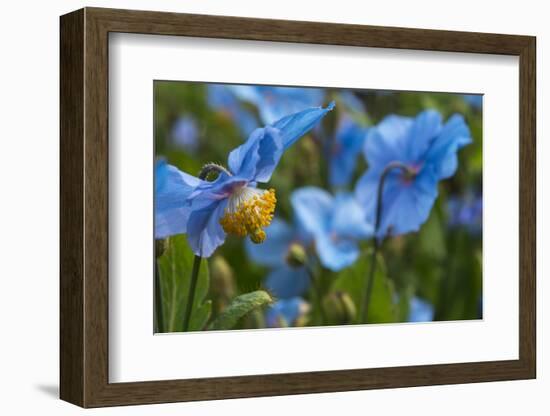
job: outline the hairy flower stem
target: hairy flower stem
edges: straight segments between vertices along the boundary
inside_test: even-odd
[[[189,290],[187,300],[183,324],[183,331],[186,332],[189,330],[189,324],[191,317],[194,300],[195,292],[197,284],[200,267],[202,257],[195,255],[194,259]]]
[[[310,266],[306,265],[305,267],[310,279],[310,280],[315,292],[315,296],[319,309],[321,319],[323,323],[327,323],[326,315],[323,304],[323,300],[321,284],[320,280],[316,275]]]
[[[162,295],[160,283],[159,269],[157,260],[155,260],[155,277],[154,281],[155,289],[154,287],[155,305],[156,328],[156,332],[162,333],[164,330],[164,322],[162,300]]]
[[[371,261],[363,300],[361,307],[360,317],[362,323],[367,323],[368,315],[368,310],[374,282],[374,278],[376,270],[377,256],[382,238],[379,238],[378,233],[381,220],[382,206],[382,199],[384,186],[386,179],[390,172],[395,169],[399,169],[407,176],[413,178],[416,174],[416,172],[408,166],[401,162],[395,161],[387,164],[380,177],[377,190],[377,200],[374,233],[375,235],[371,257]]]

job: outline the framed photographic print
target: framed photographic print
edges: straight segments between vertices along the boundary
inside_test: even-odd
[[[61,17],[61,398],[84,407],[92,407],[491,381],[535,378],[536,372],[535,295],[535,37],[88,8]]]

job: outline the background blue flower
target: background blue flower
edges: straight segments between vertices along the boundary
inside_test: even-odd
[[[408,322],[428,322],[433,321],[434,317],[434,309],[432,305],[418,297],[414,297],[410,299],[409,305],[409,309]]]
[[[385,118],[377,126],[370,129],[365,142],[364,152],[368,165],[368,170],[359,180],[356,187],[356,196],[366,210],[368,221],[375,222],[378,184],[384,170],[390,163],[399,162],[407,166],[409,173],[394,168],[387,176],[383,190],[381,219],[377,235],[380,239],[389,234],[398,235],[418,230],[423,223],[427,220],[438,193],[438,182],[455,174],[458,164],[457,151],[471,141],[469,129],[461,115],[453,115],[444,125],[440,113],[428,109],[414,118],[391,115]]]
[[[357,159],[363,147],[367,132],[367,128],[361,126],[349,116],[344,114],[340,119],[338,124],[330,151],[330,182],[332,186],[340,187],[348,185],[351,180],[356,169]]]
[[[195,153],[199,145],[198,141],[199,131],[196,121],[190,116],[184,116],[179,118],[175,121],[171,131],[171,135],[172,141],[175,147],[185,151]]]
[[[352,193],[339,193],[334,197],[324,189],[313,187],[304,187],[293,192],[291,196],[291,202],[296,219],[301,225],[314,239],[316,251],[323,266],[334,271],[338,271],[354,263],[359,255],[358,241],[372,236],[373,230],[372,223],[367,222],[365,213]]]
[[[306,253],[309,243],[309,239],[306,233],[295,224],[291,225],[276,217],[265,231],[267,236],[265,242],[261,244],[254,244],[250,241],[246,241],[246,251],[250,259],[256,263],[271,268],[266,277],[264,283],[264,287],[269,290],[272,294],[278,298],[289,298],[301,295],[310,287],[310,278],[305,266],[292,266],[288,261],[289,251],[292,245],[300,245]]]
[[[478,110],[482,108],[483,99],[483,95],[481,94],[467,94],[463,95],[463,97],[466,102],[473,107]]]
[[[294,113],[306,109],[304,108],[319,106],[323,104],[323,100],[325,95],[323,89],[315,88],[302,88],[284,87],[262,86],[232,86],[230,87],[234,94],[242,100],[255,105],[258,109],[262,122],[266,124],[270,124],[288,114]]]
[[[251,111],[245,108],[237,98],[229,85],[215,84],[209,84],[207,97],[210,107],[226,115],[235,122],[243,136],[248,136],[253,130],[259,126],[257,119]]]
[[[294,297],[289,299],[283,299],[279,300],[266,310],[265,316],[266,322],[266,326],[272,328],[290,326],[294,325],[298,319],[308,311],[308,304],[301,297]]]
[[[451,228],[464,228],[474,235],[480,235],[482,230],[482,207],[483,205],[481,196],[470,193],[464,196],[450,196],[447,203],[448,223]]]

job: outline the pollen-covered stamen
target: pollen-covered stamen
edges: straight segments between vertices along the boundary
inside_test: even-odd
[[[265,190],[249,187],[243,187],[234,191],[230,197],[224,215],[219,221],[226,233],[236,235],[242,237],[249,235],[252,242],[256,243],[260,243],[264,241],[266,237],[265,231],[262,229],[269,225],[272,221],[276,203],[275,193],[274,189]]]

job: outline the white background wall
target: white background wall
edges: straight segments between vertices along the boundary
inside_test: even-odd
[[[87,411],[88,414],[203,415],[240,413],[270,415],[309,413],[320,415],[351,414],[398,414],[447,415],[510,414],[547,415],[550,409],[550,364],[545,355],[549,332],[542,329],[550,310],[543,303],[550,295],[544,280],[549,264],[543,249],[550,236],[549,224],[542,217],[550,202],[543,188],[550,171],[542,165],[550,162],[550,147],[544,140],[545,103],[550,100],[546,61],[550,55],[550,27],[544,1],[471,1],[449,2],[415,0],[366,2],[349,0],[307,2],[294,0],[256,1],[174,0],[76,1],[62,0],[35,2],[21,0],[17,2],[4,2],[0,18],[1,41],[0,82],[0,182],[2,193],[0,204],[0,320],[2,332],[0,347],[0,407],[2,414],[39,414],[71,415],[84,411],[57,399],[58,381],[58,124],[59,53],[58,16],[83,6],[96,6],[303,20],[537,35],[538,48],[538,223],[538,380],[356,392],[149,406]]]

